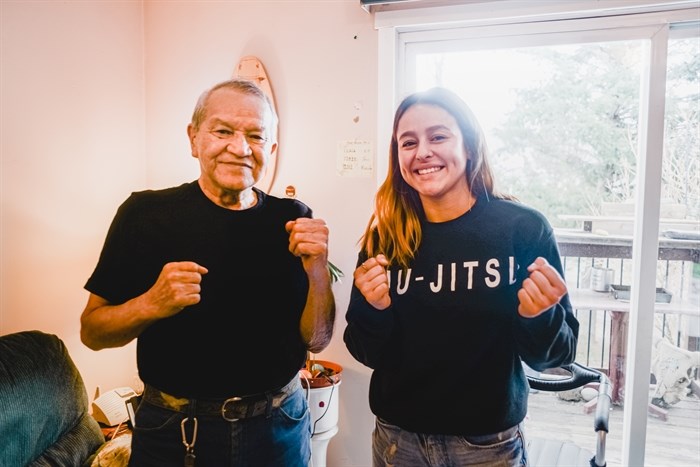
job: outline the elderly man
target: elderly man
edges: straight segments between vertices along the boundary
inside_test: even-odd
[[[336,312],[327,261],[328,230],[323,220],[312,218],[312,210],[300,201],[273,197],[253,186],[260,180],[275,149],[276,117],[269,99],[254,83],[243,80],[232,80],[215,85],[199,98],[188,131],[192,154],[200,163],[199,180],[166,189],[133,193],[120,207],[110,227],[98,264],[85,287],[90,293],[81,321],[81,340],[93,350],[122,346],[137,338],[137,363],[145,388],[136,416],[130,466],[145,466],[202,465],[306,466],[310,458],[310,422],[307,403],[299,383],[298,370],[303,366],[307,351],[318,352],[329,344]]]

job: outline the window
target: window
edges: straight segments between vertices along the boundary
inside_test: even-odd
[[[642,51],[642,44],[636,40],[550,45],[417,54],[415,89],[422,89],[441,84],[459,93],[475,112],[486,133],[497,183],[501,190],[515,195],[522,201],[541,210],[556,227],[574,227],[577,221],[565,218],[567,214],[599,211],[601,203],[633,200]]]

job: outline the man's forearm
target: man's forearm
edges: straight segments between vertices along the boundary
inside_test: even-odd
[[[300,326],[301,334],[308,350],[314,353],[318,353],[327,347],[332,337],[335,319],[335,301],[331,286],[330,275],[326,278],[310,283],[306,305],[302,314]]]
[[[119,305],[112,305],[98,297],[92,295],[81,318],[81,340],[88,347],[94,350],[121,347],[127,344],[140,335],[155,319],[149,318],[142,299],[138,297]]]

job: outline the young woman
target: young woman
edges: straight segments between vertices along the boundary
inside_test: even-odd
[[[373,466],[415,466],[528,465],[521,425],[527,411],[528,386],[521,362],[539,371],[574,361],[579,326],[571,311],[556,241],[551,226],[540,213],[495,191],[483,133],[471,110],[456,94],[440,87],[407,96],[397,108],[394,120],[388,175],[376,195],[374,212],[363,237],[348,312],[344,340],[353,357],[373,370],[369,392],[370,406],[377,419],[373,437]]]

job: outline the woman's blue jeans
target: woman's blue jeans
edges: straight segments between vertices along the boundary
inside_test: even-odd
[[[500,433],[476,436],[431,435],[406,431],[377,417],[373,436],[373,467],[462,467],[466,466],[493,467],[520,467],[527,466],[527,461],[522,424]]]
[[[205,417],[197,416],[198,428],[194,449],[195,467],[269,467],[306,467],[310,464],[311,450],[310,414],[304,390],[300,387],[285,399],[279,408],[273,409],[268,419],[265,414],[232,422],[213,415]],[[186,451],[182,441],[181,422],[188,415],[141,402],[136,413],[136,426],[133,433],[131,457],[128,467],[166,467],[183,466]],[[185,426],[190,438],[193,425],[189,419]]]

